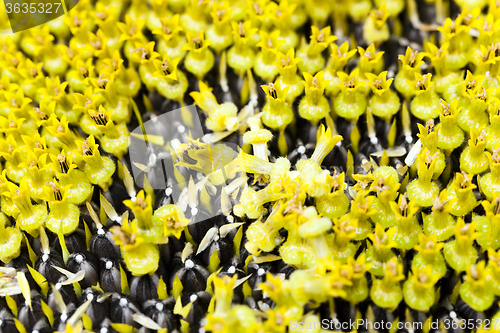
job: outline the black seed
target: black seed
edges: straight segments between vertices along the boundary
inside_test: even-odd
[[[65,285],[57,284],[53,286],[58,290],[61,295],[64,302],[69,309],[76,309],[76,305],[78,302],[74,289],[72,285]],[[50,288],[47,295],[47,304],[55,313],[59,313],[58,306],[56,305],[52,287]]]
[[[102,229],[98,229],[96,234],[90,239],[89,247],[89,251],[94,254],[97,258],[120,259],[121,257],[120,250],[119,246],[115,245],[113,239],[112,241],[113,234],[105,229],[103,227]]]
[[[3,309],[1,310],[0,311],[0,331],[8,333],[13,332],[17,332],[17,327],[16,329],[14,318],[8,310],[4,309]]]
[[[85,313],[92,321],[94,327],[98,327],[103,322],[105,318],[109,316],[110,310],[110,303],[109,298],[105,298],[101,299],[103,293],[93,288],[86,288],[82,293],[80,300],[79,306],[80,306],[87,301],[90,300],[91,302]]]
[[[71,254],[68,259],[67,264],[67,269],[71,272],[76,273],[82,270],[85,271],[84,279],[79,282],[83,289],[91,286],[96,285],[99,280],[99,262],[95,256],[88,251],[86,251],[81,253],[77,252]]]
[[[132,317],[134,313],[138,313],[139,309],[138,305],[131,298],[127,296],[122,294],[115,293],[111,296],[110,313],[110,320],[114,323],[122,323],[133,326],[138,327],[140,326],[134,321]]]
[[[118,293],[122,291],[121,286],[121,276],[120,267],[118,261],[104,258],[100,260],[100,285],[102,289],[106,292],[116,292]]]
[[[42,319],[38,321],[33,327],[32,333],[50,333],[54,332],[54,329],[50,327],[48,320]],[[11,332],[9,331],[3,331],[2,329],[2,332]],[[14,332],[16,331],[11,331]]]
[[[117,331],[113,329],[111,325],[112,323],[110,319],[108,318],[106,318],[102,323],[96,330],[96,333],[118,333]]]
[[[23,324],[27,331],[31,331],[35,324],[40,320],[47,320],[42,310],[41,302],[42,298],[41,294],[34,290],[31,290],[31,302],[32,308],[27,303],[23,301],[22,305],[19,307],[17,319]]]
[[[157,292],[159,280],[159,276],[156,274],[147,275],[141,276],[134,276],[131,281],[129,286],[130,288],[130,294],[131,298],[141,303],[150,299],[156,299],[158,296]]]
[[[177,330],[179,326],[179,317],[173,314],[173,310],[175,305],[175,301],[172,296],[164,300],[158,300],[152,299],[147,301],[143,303],[144,314],[149,317],[153,320],[160,326],[166,328],[168,332]]]
[[[64,237],[66,246],[69,253],[80,252],[85,251],[87,248],[85,237],[85,233],[83,229],[78,229],[71,234]],[[55,250],[59,253],[62,252],[60,243],[58,238],[56,238],[52,245]]]
[[[202,266],[194,259],[187,259],[183,264],[181,258],[180,253],[176,254],[172,263],[172,267],[179,267],[175,270],[175,274],[172,274],[169,286],[171,290],[176,276],[178,276],[183,286],[183,292],[195,292],[202,291],[206,289],[206,282],[210,274],[208,270]]]
[[[217,254],[221,263],[225,263],[231,258],[232,252],[233,247],[231,241],[224,238],[213,242],[203,251],[196,257],[201,261],[203,265],[208,266],[210,263],[210,259],[214,252],[218,251]]]
[[[35,265],[35,269],[46,278],[48,282],[54,284],[58,282],[64,275],[52,266],[57,266],[62,268],[66,268],[63,263],[63,260],[60,255],[52,251],[48,254],[43,254],[36,260]]]
[[[209,306],[211,299],[212,295],[204,291],[190,294],[188,293],[184,293],[181,300],[183,305],[184,306],[190,302],[193,302],[191,309],[186,319],[186,321],[190,324],[191,330],[198,331],[200,327],[200,322],[202,318],[204,318]]]

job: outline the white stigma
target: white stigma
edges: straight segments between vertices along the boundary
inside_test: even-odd
[[[90,294],[87,294],[87,300],[93,301],[92,300],[94,299],[94,295],[92,293],[88,293]]]
[[[149,155],[149,159],[148,164],[150,166],[154,166],[156,164],[157,158],[156,154],[152,153],[153,154]]]
[[[232,266],[228,269],[228,273],[230,274],[234,274],[236,272],[236,268],[233,266]]]
[[[47,254],[43,254],[42,258],[43,259],[41,260],[45,262],[49,260],[49,255]]]
[[[82,263],[84,259],[82,255],[80,254],[79,254],[75,257],[75,261],[80,264]]]
[[[128,302],[127,299],[123,298],[121,298],[119,302],[119,303],[122,307],[127,306]]]
[[[183,125],[179,125],[177,128],[178,132],[180,133],[184,133],[185,131],[185,127]]]
[[[106,264],[106,269],[108,269],[108,270],[112,268],[113,267],[113,263],[111,261],[107,261]]]
[[[157,303],[156,305],[156,309],[159,311],[163,311],[164,305],[161,303]]]
[[[264,275],[266,273],[264,269],[263,268],[259,268],[257,272],[257,275],[260,276]]]
[[[171,195],[173,191],[172,192],[172,188],[166,188],[165,190],[165,194],[166,196],[170,196]]]
[[[307,151],[306,150],[305,146],[300,146],[298,149],[298,153],[303,154]]]
[[[259,307],[264,311],[266,311],[270,309],[269,305],[265,303],[262,302],[261,306]]]
[[[194,294],[190,296],[190,302],[193,302],[197,300],[198,298],[199,297],[195,294]]]
[[[174,150],[175,152],[176,150],[181,148],[181,141],[180,143],[179,139],[174,139],[170,141],[171,146]]]
[[[185,266],[186,268],[190,269],[194,267],[194,263],[193,261],[188,259],[187,261],[186,259]]]
[[[98,235],[105,235],[105,233],[104,229],[100,228],[102,229],[98,229]]]
[[[198,213],[198,209],[196,207],[192,207],[194,208],[191,208],[191,214],[192,216],[196,216]]]

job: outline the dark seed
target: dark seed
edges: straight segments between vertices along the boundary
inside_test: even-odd
[[[100,259],[100,285],[102,289],[106,292],[118,292],[118,293],[122,291],[121,286],[121,274],[119,265],[117,261],[109,259]]]
[[[42,310],[41,301],[43,296],[36,291],[31,291],[31,307],[25,302],[19,307],[17,319],[23,324],[27,331],[31,331],[35,324],[41,319],[46,320],[46,318]]]
[[[85,313],[92,321],[94,327],[98,327],[104,320],[105,318],[109,316],[110,308],[110,303],[108,297],[102,298],[102,293],[97,290],[93,288],[88,288],[83,291],[80,300],[79,306],[80,306],[87,301],[90,300],[91,302]]]
[[[99,280],[99,262],[95,256],[88,251],[86,251],[81,253],[77,252],[70,255],[67,262],[67,269],[71,272],[76,273],[83,270],[85,273],[84,279],[79,282],[83,289],[91,286],[96,285]]]
[[[69,308],[76,309],[76,305],[78,302],[77,297],[74,290],[72,285],[62,285],[58,283],[53,287],[60,293],[65,304]],[[50,288],[47,297],[47,303],[50,308],[55,312],[53,313],[59,313],[58,305],[57,307],[54,296],[53,290],[54,289]]]
[[[55,252],[51,251],[49,254],[45,253],[38,258],[35,263],[35,269],[42,275],[46,278],[48,282],[54,284],[58,282],[64,275],[52,266],[56,266],[64,268],[63,260],[61,256]]]
[[[176,273],[171,276],[170,283],[170,289],[172,289],[173,283],[177,275],[180,280],[183,286],[183,292],[195,292],[202,291],[206,289],[206,282],[210,274],[208,270],[202,266],[194,259],[187,259],[183,264],[181,258],[179,252],[174,258],[172,265],[175,267],[179,267],[176,271]]]
[[[115,245],[112,239],[113,235],[112,233],[102,228],[97,230],[97,232],[90,240],[89,247],[89,251],[94,254],[97,258],[120,259],[121,257],[120,250],[119,246]]]
[[[8,310],[4,309],[3,308],[0,312],[0,331],[3,332],[17,332],[17,328],[16,328],[14,319],[13,317]]]
[[[147,301],[143,304],[144,314],[149,317],[153,320],[160,326],[166,328],[168,332],[176,330],[179,326],[179,320],[176,315],[173,314],[173,310],[175,305],[175,300],[171,297],[164,300],[156,300],[152,299]]]
[[[110,313],[110,320],[114,323],[122,323],[133,326],[138,327],[140,326],[133,320],[133,314],[139,312],[139,306],[127,296],[125,295],[115,293],[111,296]]]

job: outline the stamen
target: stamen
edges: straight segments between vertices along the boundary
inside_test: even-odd
[[[407,217],[407,210],[408,206],[407,197],[406,191],[402,196],[400,206],[400,210],[403,216]]]
[[[445,102],[446,101],[440,100],[440,103],[443,109],[443,115],[446,116],[451,115],[450,106],[450,105]]]
[[[425,273],[419,273],[418,276],[419,282],[423,284],[427,281],[428,277]]]
[[[269,83],[269,94],[270,94],[272,98],[277,99],[277,93],[273,83]]]
[[[217,11],[216,15],[218,20],[220,21],[222,20],[225,13],[225,10],[219,10],[221,11]]]
[[[108,79],[103,78],[104,74],[105,73],[101,74],[97,81],[98,86],[102,89],[104,89],[109,81]]]
[[[281,58],[280,60],[283,67],[285,67],[289,65],[290,61],[290,57],[286,58],[288,59]]]
[[[325,39],[324,32],[321,32],[316,38],[317,41],[320,42],[324,42],[324,37]]]
[[[60,201],[64,198],[63,197],[58,186],[53,182],[49,182],[51,186],[54,193],[55,200]]]
[[[84,155],[88,156],[92,156],[93,154],[92,150],[88,145],[88,144],[87,140],[85,140],[82,146],[82,150]]]
[[[349,88],[350,89],[356,88],[355,87],[355,81],[357,78],[358,77],[354,77],[348,81],[343,83],[345,87]]]
[[[470,268],[471,277],[475,280],[477,280],[479,277],[479,271],[478,273],[477,268],[475,264],[473,265],[471,265]]]
[[[145,209],[147,205],[143,198],[141,197],[137,197],[136,203],[143,209]]]
[[[73,21],[73,25],[76,27],[79,27],[83,22],[83,21],[79,19],[77,15],[75,13]]]
[[[241,37],[245,37],[245,30],[243,28],[243,24],[241,21],[239,24],[239,28],[238,33]]]
[[[69,166],[68,164],[65,156],[61,154],[60,153],[57,157],[61,170],[63,173],[67,173],[69,170]]]
[[[426,122],[426,126],[428,129],[428,133],[429,133],[433,132],[434,128],[434,119],[431,119]]]
[[[167,64],[167,59],[165,58],[163,63],[162,64],[162,69],[165,75],[170,75],[171,73],[171,72]]]
[[[130,36],[132,36],[136,34],[137,30],[136,24],[134,23],[128,32]]]
[[[195,36],[192,40],[195,45],[196,49],[200,49],[202,47],[202,43],[201,38],[197,36],[196,38]]]
[[[411,52],[408,64],[412,67],[414,64],[416,60],[416,57],[418,53],[418,51],[414,51],[412,52]]]
[[[259,5],[258,2],[254,2],[253,5],[254,9],[256,14],[260,16],[261,15],[263,14],[263,10],[262,9]]]
[[[465,188],[470,184],[471,180],[468,176],[468,174],[466,172],[462,171],[462,173],[464,177],[463,181],[460,184],[461,188]]]
[[[106,14],[104,13],[98,13],[96,12],[95,14],[99,19],[104,20],[107,18]]]

